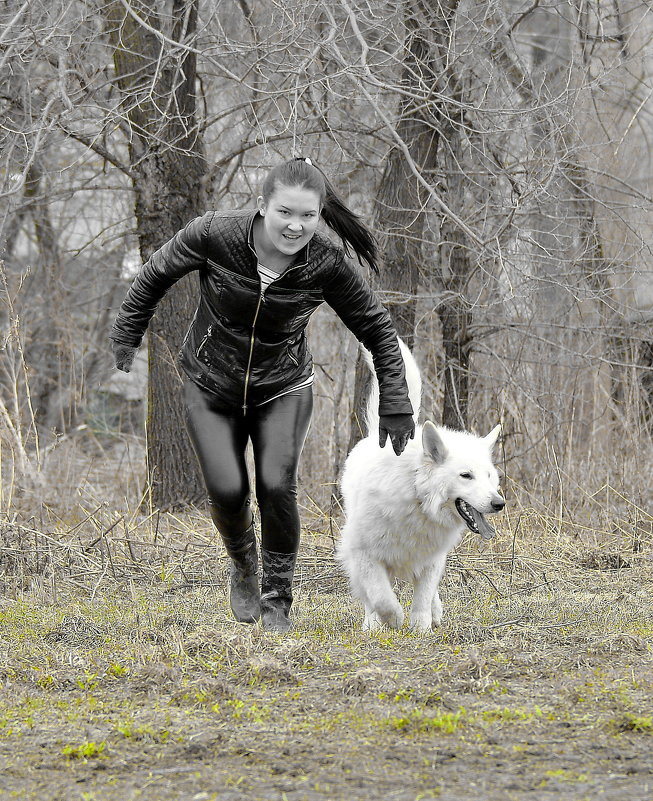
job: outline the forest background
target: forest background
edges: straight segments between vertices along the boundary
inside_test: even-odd
[[[645,0],[0,0],[0,796],[39,800],[367,801],[371,798],[505,801],[653,797],[652,610],[653,244],[653,7]],[[349,447],[360,435],[358,412],[366,381],[354,338],[326,306],[317,310],[308,330],[316,367],[315,412],[301,466],[302,539],[294,585],[293,632],[283,637],[234,622],[227,603],[227,562],[205,510],[202,486],[185,431],[176,355],[196,305],[197,275],[186,277],[164,298],[130,375],[114,370],[108,338],[111,323],[139,265],[189,220],[209,209],[251,208],[269,167],[295,155],[309,156],[331,176],[348,203],[372,226],[383,254],[380,278],[369,277],[424,371],[424,417],[485,434],[499,421],[504,430],[497,456],[507,503],[490,544],[468,533],[449,558],[443,581],[444,625],[426,636],[402,631],[360,632],[362,614],[332,556],[342,516],[336,482]]]
[[[329,173],[348,202],[373,227],[383,253],[381,276],[373,282],[405,340],[413,347],[426,377],[424,417],[483,433],[501,421],[504,489],[512,508],[548,510],[576,532],[628,528],[635,547],[650,534],[653,405],[651,114],[653,110],[653,9],[642,0],[508,0],[423,2],[371,0],[287,1],[3,0],[0,4],[0,236],[4,261],[1,292],[0,425],[3,488],[0,507],[3,516],[84,513],[93,507],[169,509],[202,502],[201,484],[185,433],[176,354],[195,305],[196,277],[185,278],[165,299],[151,327],[134,374],[116,375],[106,337],[117,309],[139,264],[190,219],[208,209],[252,207],[267,168],[295,154],[308,155]],[[359,435],[356,411],[365,377],[357,364],[357,342],[326,307],[310,323],[317,376],[315,414],[301,468],[302,503],[306,510],[337,513],[337,478],[348,449]]]

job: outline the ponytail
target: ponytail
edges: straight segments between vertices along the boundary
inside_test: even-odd
[[[319,170],[323,175],[326,191],[322,211],[322,216],[327,225],[339,235],[345,246],[345,250],[349,256],[348,245],[354,250],[360,264],[365,261],[375,274],[379,273],[377,262],[377,250],[375,241],[371,232],[361,221],[359,216],[355,214],[344,204],[323,172]]]
[[[366,262],[372,271],[378,275],[376,243],[371,232],[355,213],[351,211],[341,199],[322,170],[314,165],[311,160],[301,157],[281,164],[271,170],[263,183],[262,192],[264,199],[268,200],[279,184],[289,187],[297,186],[315,191],[319,196],[322,208],[321,215],[327,225],[341,238],[347,255],[351,255],[350,248],[354,251],[360,263]]]

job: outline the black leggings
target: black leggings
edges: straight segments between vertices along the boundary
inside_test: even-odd
[[[256,496],[260,512],[262,548],[282,553],[295,553],[299,545],[300,523],[297,501],[297,479],[299,458],[306,438],[313,407],[312,387],[306,387],[258,407],[250,407],[245,415],[240,409],[225,410],[213,404],[211,394],[204,391],[191,381],[185,383],[185,396],[188,430],[201,467],[208,494],[212,519],[226,543],[238,541],[239,537],[252,523],[250,482],[246,466],[245,453],[248,441],[252,442],[254,459]]]

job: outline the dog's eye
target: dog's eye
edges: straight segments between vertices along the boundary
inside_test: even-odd
[[[467,471],[468,472],[464,472],[460,473],[460,477],[464,479],[469,480],[473,479],[473,475],[471,472]]]

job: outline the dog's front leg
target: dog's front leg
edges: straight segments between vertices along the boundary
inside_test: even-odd
[[[440,625],[443,611],[438,591],[439,582],[445,567],[446,556],[436,560],[419,575],[415,579],[410,618],[410,626],[412,630],[420,632],[427,632],[431,630],[432,624]]]
[[[385,624],[391,628],[398,629],[402,627],[404,619],[404,614],[400,604],[393,590],[388,572],[383,565],[370,559],[362,559],[358,566],[358,581],[361,588],[365,606],[365,618],[363,626],[364,630],[374,630]]]

